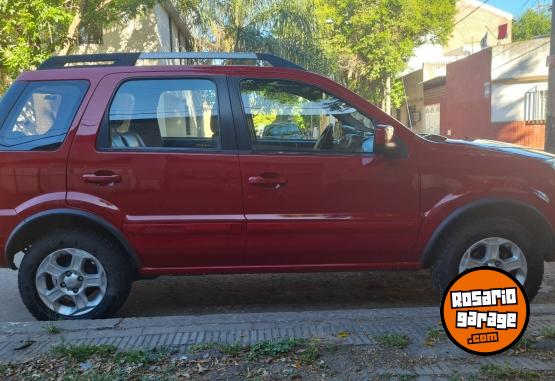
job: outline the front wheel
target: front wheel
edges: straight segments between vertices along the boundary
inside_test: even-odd
[[[544,269],[544,262],[537,249],[538,245],[525,227],[509,219],[497,217],[482,218],[479,222],[468,222],[460,225],[451,230],[439,243],[435,255],[435,259],[431,267],[432,277],[435,288],[441,296],[449,284],[458,274],[469,269],[484,266],[499,268],[513,275],[524,287],[530,300],[536,296],[542,281]]]
[[[119,246],[113,240],[91,231],[78,229],[59,229],[40,238],[32,244],[22,261],[18,276],[19,290],[24,303],[33,316],[40,320],[83,319],[106,318],[115,313],[124,304],[130,289],[132,271]]]

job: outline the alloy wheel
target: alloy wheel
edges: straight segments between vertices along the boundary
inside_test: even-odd
[[[526,258],[519,246],[507,239],[498,237],[489,237],[481,240],[475,243],[469,248],[465,252],[460,262],[459,269],[459,273],[469,269],[484,266],[495,267],[503,270],[511,274],[523,285],[526,281],[528,269]]]
[[[64,248],[50,253],[41,263],[38,268],[35,279],[36,289],[41,300],[50,310],[64,316],[79,316],[88,313],[101,303],[105,296],[107,287],[107,280],[105,271],[100,262],[91,254],[84,250],[73,248]]]

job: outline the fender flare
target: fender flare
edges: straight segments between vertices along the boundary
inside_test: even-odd
[[[132,263],[138,271],[141,266],[141,262],[134,248],[124,235],[113,225],[97,215],[82,210],[66,208],[58,208],[37,213],[26,218],[17,225],[12,231],[7,239],[4,251],[4,255],[8,264],[15,271],[17,267],[14,262],[14,257],[17,252],[18,240],[23,231],[31,224],[46,218],[50,218],[58,216],[65,217],[75,217],[86,220],[93,225],[96,225],[111,233],[127,252]]]
[[[555,232],[552,226],[542,212],[535,207],[531,205],[518,200],[507,198],[485,198],[464,205],[451,212],[435,229],[427,243],[420,257],[421,263],[426,266],[430,264],[430,262],[433,258],[433,249],[436,244],[445,231],[448,229],[451,224],[464,214],[474,209],[478,209],[482,207],[504,204],[507,205],[517,206],[527,210],[536,217],[544,224],[551,236],[551,248],[555,250]]]

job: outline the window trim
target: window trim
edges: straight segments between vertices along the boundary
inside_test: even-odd
[[[84,85],[82,91],[81,98],[77,104],[72,117],[68,122],[67,130],[63,133],[42,137],[35,140],[51,139],[56,137],[63,136],[63,138],[55,149],[20,149],[15,147],[31,143],[31,141],[12,146],[6,146],[0,145],[0,152],[6,153],[11,152],[42,153],[56,153],[61,151],[68,140],[68,137],[77,124],[81,119],[89,101],[88,97],[91,91],[91,84],[89,80],[85,79],[54,79],[50,80],[24,81],[16,81],[5,94],[5,97],[10,96],[10,91],[16,84],[21,83],[22,87],[18,88],[11,98],[2,98],[11,101],[8,108],[4,113],[0,113],[0,130],[3,129],[14,109],[21,101],[23,96],[30,87],[40,84],[45,85],[54,83],[73,82],[78,82]]]
[[[173,75],[163,76],[139,76],[129,77],[119,80],[112,93],[104,111],[96,138],[95,147],[96,151],[101,152],[126,153],[182,153],[215,154],[224,153],[237,148],[231,147],[231,143],[235,144],[235,141],[232,142],[225,138],[223,133],[225,120],[229,119],[228,123],[233,123],[232,118],[227,118],[222,111],[225,103],[229,103],[228,92],[221,91],[222,85],[227,90],[225,76],[219,75],[207,76]],[[119,90],[125,83],[133,81],[149,81],[154,80],[160,81],[163,80],[169,81],[182,80],[207,80],[213,83],[215,87],[218,104],[220,136],[220,141],[218,147],[213,148],[148,147],[134,148],[127,149],[117,148],[111,147],[109,128],[109,113],[115,97]]]
[[[273,80],[298,83],[310,86],[330,95],[343,102],[356,110],[362,115],[371,120],[375,126],[379,124],[375,119],[351,104],[351,103],[327,89],[322,88],[322,86],[295,79],[272,77],[233,77],[233,89],[236,93],[239,105],[239,110],[235,112],[241,120],[240,126],[244,135],[242,140],[246,139],[246,147],[242,151],[249,154],[260,155],[284,155],[289,156],[293,155],[302,156],[329,156],[368,157],[375,157],[380,155],[373,152],[350,152],[328,151],[319,151],[313,150],[309,151],[283,150],[267,150],[255,149],[251,136],[250,126],[248,124],[247,118],[241,92],[241,82],[248,80],[265,80],[269,81]]]

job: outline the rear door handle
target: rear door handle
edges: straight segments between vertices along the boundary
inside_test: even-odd
[[[252,176],[248,178],[249,185],[252,185],[262,187],[279,189],[282,186],[287,184],[287,179],[277,174],[271,173],[267,173],[257,176]]]
[[[107,171],[100,171],[93,174],[82,174],[82,178],[85,183],[89,183],[101,185],[107,185],[115,183],[119,183],[123,180],[121,176],[122,175]]]

